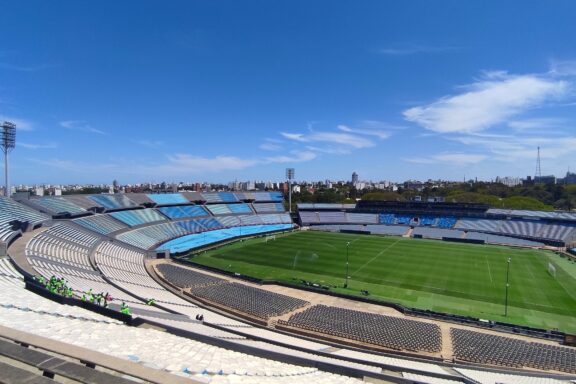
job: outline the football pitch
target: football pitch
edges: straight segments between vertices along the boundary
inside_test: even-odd
[[[369,291],[371,298],[400,304],[409,307],[463,315],[548,329],[556,329],[576,334],[576,264],[549,251],[500,246],[453,243],[434,240],[318,232],[308,231],[275,236],[276,240],[257,238],[239,242],[193,256],[193,262],[263,279],[297,283],[304,280],[327,286],[333,291],[360,296],[363,289]],[[506,286],[509,259],[508,313],[505,317]],[[344,288],[346,280],[346,260],[348,256],[348,287]],[[555,277],[549,271],[549,262],[555,266]]]

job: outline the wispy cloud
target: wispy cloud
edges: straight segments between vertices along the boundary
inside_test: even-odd
[[[322,142],[342,145],[359,149],[360,148],[364,148],[371,147],[375,145],[371,140],[361,136],[348,133],[330,132],[313,132],[308,134],[298,133],[292,133],[282,132],[281,134],[284,138],[295,141],[306,143]]]
[[[508,127],[509,127],[518,132],[541,131],[545,131],[549,134],[551,134],[553,130],[563,131],[566,127],[572,125],[566,119],[558,118],[533,118],[529,119],[515,120],[508,122]]]
[[[264,162],[273,163],[287,163],[304,162],[313,160],[317,158],[317,154],[311,151],[299,151],[295,150],[290,152],[290,155],[284,155],[266,158]]]
[[[166,144],[162,141],[158,140],[133,140],[133,142],[142,146],[154,149],[157,149],[162,147]]]
[[[415,164],[444,164],[456,166],[465,166],[479,163],[486,160],[487,156],[480,154],[456,153],[443,153],[435,155],[428,157],[406,158],[403,161]]]
[[[244,159],[232,156],[226,156],[224,155],[211,158],[196,156],[185,154],[177,154],[168,157],[170,167],[177,167],[181,169],[185,169],[191,173],[195,173],[218,172],[226,170],[241,170],[258,164],[258,160],[252,159]]]
[[[22,131],[33,131],[34,129],[33,123],[29,120],[11,116],[4,115],[0,115],[0,124],[6,121],[14,123],[16,126],[17,131],[21,130]]]
[[[66,129],[75,131],[91,133],[100,134],[106,134],[106,132],[95,128],[90,125],[86,122],[81,120],[68,120],[59,122],[60,126]]]
[[[403,56],[419,54],[424,54],[439,53],[457,50],[460,47],[450,46],[444,46],[422,45],[415,44],[409,43],[402,43],[400,44],[395,44],[391,46],[385,48],[377,49],[376,52],[380,54],[391,56]]]
[[[282,143],[283,143],[281,140],[269,138],[266,138],[262,144],[260,144],[259,148],[266,151],[273,151],[271,152],[279,151],[283,149]]]
[[[39,65],[19,65],[13,64],[6,62],[0,62],[0,69],[15,71],[20,72],[36,72],[55,67],[54,65],[43,64]]]
[[[55,149],[59,147],[56,143],[52,142],[44,144],[40,144],[21,142],[19,141],[15,144],[19,147],[35,150],[40,149]]]
[[[576,60],[552,60],[550,67],[550,74],[556,76],[569,76],[571,77],[576,76]]]
[[[386,131],[380,130],[374,130],[358,128],[351,128],[345,125],[340,125],[339,124],[338,129],[344,132],[350,133],[354,133],[363,135],[374,136],[378,137],[380,139],[386,139],[390,137],[390,133]]]
[[[533,108],[537,108],[549,102],[561,99],[569,93],[570,86],[567,81],[532,75],[513,76],[503,72],[487,72],[483,79],[463,87],[465,92],[452,96],[444,97],[428,105],[410,108],[403,113],[406,120],[417,124],[428,130],[443,133],[469,133],[480,132],[503,123],[516,116]]]

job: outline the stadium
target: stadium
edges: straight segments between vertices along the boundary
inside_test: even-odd
[[[576,381],[575,315],[576,269],[570,252],[576,244],[576,213],[492,209],[480,204],[360,201],[356,204],[299,204],[297,214],[287,213],[282,192],[183,192],[161,194],[127,193],[87,195],[0,197],[0,224],[3,255],[0,260],[1,376],[2,382],[115,382],[282,383],[307,381],[322,383],[380,382],[385,383],[567,383]]]

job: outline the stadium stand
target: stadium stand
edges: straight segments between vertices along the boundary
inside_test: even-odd
[[[4,196],[0,196],[0,241],[8,242],[21,232],[26,230],[30,227],[36,227],[50,220],[47,216]]]
[[[129,228],[128,226],[107,214],[95,214],[97,215],[89,216],[72,220],[73,222],[98,233],[105,235],[121,230]]]
[[[98,204],[94,201],[90,199],[89,199],[87,195],[63,195],[60,197],[70,202],[75,205],[91,211],[100,208],[102,208],[102,206]]]
[[[282,315],[309,304],[309,302],[295,298],[236,283],[228,283],[215,285],[199,286],[194,286],[191,290],[191,294],[196,297],[240,311],[262,319],[268,319],[271,317]]]
[[[79,307],[62,305],[44,298],[24,289],[22,277],[0,275],[0,323],[5,327],[43,337],[119,358],[195,380],[190,382],[206,382],[222,383],[229,378],[233,382],[283,384],[291,383],[295,380],[303,380],[320,383],[353,383],[362,381],[326,372],[309,366],[300,366],[258,357],[160,331],[153,329],[127,326],[120,322]],[[166,382],[179,382],[177,377],[171,378],[165,377]],[[91,378],[79,382],[94,382],[94,374]],[[6,370],[1,370],[0,375],[6,374]],[[6,355],[8,350],[2,349]],[[119,365],[126,364],[118,361]],[[21,375],[19,382],[24,379]]]
[[[441,228],[421,227],[415,227],[412,236],[417,237],[415,236],[420,236],[424,238],[433,238],[437,239],[448,238],[461,238],[464,233],[463,231],[448,229]]]
[[[531,342],[456,328],[451,328],[450,333],[454,349],[454,355],[456,359],[477,363],[521,368],[526,367],[547,370],[553,370],[571,373],[576,373],[576,348],[553,346],[535,342]]]
[[[149,275],[144,267],[145,253],[118,244],[107,242],[101,242],[95,252],[95,260],[97,268],[111,281],[120,287],[142,299],[148,299],[152,298],[162,305],[178,312],[186,312],[186,307],[193,308],[197,307],[166,290],[153,279]]]
[[[315,305],[303,311],[292,315],[288,321],[279,320],[278,324],[291,326],[338,337],[351,338],[360,342],[376,345],[398,350],[437,352],[441,349],[442,342],[440,329],[437,325],[406,319],[322,305]]]
[[[272,232],[285,231],[293,229],[293,224],[272,224],[268,225],[253,225],[215,230],[192,234],[173,239],[162,244],[156,249],[159,251],[169,250],[170,253],[175,254],[186,252],[192,249],[199,248],[225,241],[228,241],[241,236],[259,235]]]
[[[53,216],[62,215],[76,216],[77,215],[85,214],[87,211],[86,209],[62,197],[53,196],[55,197],[41,197],[29,200],[33,204],[40,207],[41,210],[43,210]]]
[[[281,213],[285,212],[285,209],[282,203],[255,203],[253,204],[252,204],[256,213]]]
[[[118,211],[110,213],[111,216],[120,221],[131,227],[162,221],[166,221],[167,220],[152,208],[146,208],[148,209],[136,210]]]
[[[165,207],[157,208],[160,212],[171,219],[191,218],[198,217],[209,216],[210,214],[203,206],[193,205],[191,206],[181,206]]]
[[[147,194],[146,196],[158,205],[169,205],[186,204],[190,202],[182,195],[178,193],[169,193],[167,194]]]
[[[540,247],[545,245],[539,242],[511,237],[506,236],[494,235],[485,233],[475,232],[469,232],[465,235],[467,239],[476,240],[481,240],[486,243],[495,244],[510,245],[514,246],[535,247]]]
[[[346,213],[346,221],[347,223],[360,224],[378,224],[378,215],[374,214],[360,213],[352,213],[348,212],[350,213]]]
[[[170,264],[158,264],[157,269],[169,282],[178,287],[183,288],[200,287],[210,285],[221,284],[227,282],[226,280],[202,273],[197,272],[187,268],[185,268]]]
[[[127,209],[139,207],[136,203],[130,200],[126,195],[122,194],[101,194],[99,195],[91,195],[87,197],[92,200],[107,210]]]
[[[487,210],[488,215],[496,216],[500,216],[522,218],[536,218],[556,220],[565,220],[576,221],[576,213],[564,212],[533,211],[529,210],[518,210],[500,209],[496,209],[492,208]]]
[[[231,192],[202,192],[201,195],[203,199],[206,203],[226,203],[237,202],[238,200],[235,194]]]

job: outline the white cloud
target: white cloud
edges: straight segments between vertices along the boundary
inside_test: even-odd
[[[541,131],[545,130],[550,133],[549,129],[559,129],[561,130],[567,126],[570,123],[564,119],[556,118],[534,118],[530,119],[516,120],[508,122],[508,126],[518,132],[531,131]]]
[[[572,60],[552,60],[551,65],[550,74],[556,76],[576,76],[576,61]]]
[[[137,144],[141,145],[145,147],[156,149],[161,147],[164,146],[165,143],[163,141],[157,140],[134,140],[133,142]]]
[[[378,137],[380,139],[386,139],[390,137],[390,133],[382,130],[376,130],[357,128],[351,128],[345,125],[338,125],[338,129],[345,132],[350,133],[354,133],[363,135],[374,136]]]
[[[443,153],[428,157],[412,158],[406,158],[403,160],[410,163],[421,164],[445,164],[457,166],[464,166],[479,163],[487,159],[487,156],[480,154],[454,153]]]
[[[362,148],[373,147],[375,144],[371,141],[369,139],[348,133],[328,132],[313,132],[309,134],[291,133],[282,132],[281,135],[287,139],[300,142],[312,143],[313,142],[324,142],[357,148],[357,149]]]
[[[0,115],[0,124],[1,124],[5,121],[11,122],[15,124],[16,126],[16,130],[19,131],[32,131],[34,130],[32,122],[28,120],[6,115]]]
[[[259,161],[251,159],[244,159],[232,156],[227,156],[223,155],[210,158],[185,154],[168,155],[169,167],[176,167],[191,173],[218,172],[228,170],[241,170],[256,165]]]
[[[105,132],[98,129],[94,128],[88,124],[84,121],[78,120],[67,120],[65,121],[60,121],[59,123],[63,128],[75,131],[76,131],[99,134],[106,134]]]
[[[542,106],[548,102],[562,98],[569,93],[569,83],[564,80],[558,80],[536,75],[511,76],[506,72],[486,72],[484,78],[463,88],[467,91],[457,95],[444,97],[430,104],[411,108],[403,112],[405,119],[421,126],[428,130],[441,133],[471,133],[484,131],[508,120],[528,110]]]
[[[22,142],[17,141],[16,145],[23,148],[35,150],[38,149],[54,149],[58,147],[57,143],[52,142],[45,144],[38,144]]]
[[[53,65],[44,64],[38,65],[18,65],[5,62],[0,62],[0,69],[9,70],[20,72],[34,72],[41,71],[46,69],[56,67]]]
[[[260,149],[268,151],[278,151],[282,149],[282,147],[276,144],[268,143],[262,143],[259,147]]]
[[[266,158],[264,162],[275,163],[283,163],[304,162],[314,160],[317,156],[317,154],[311,151],[291,151],[290,155],[284,155]]]
[[[419,45],[408,43],[404,43],[400,44],[397,44],[393,46],[376,50],[376,52],[384,55],[393,56],[404,56],[417,54],[438,53],[446,52],[451,51],[458,49],[457,47],[449,46],[433,46]]]

